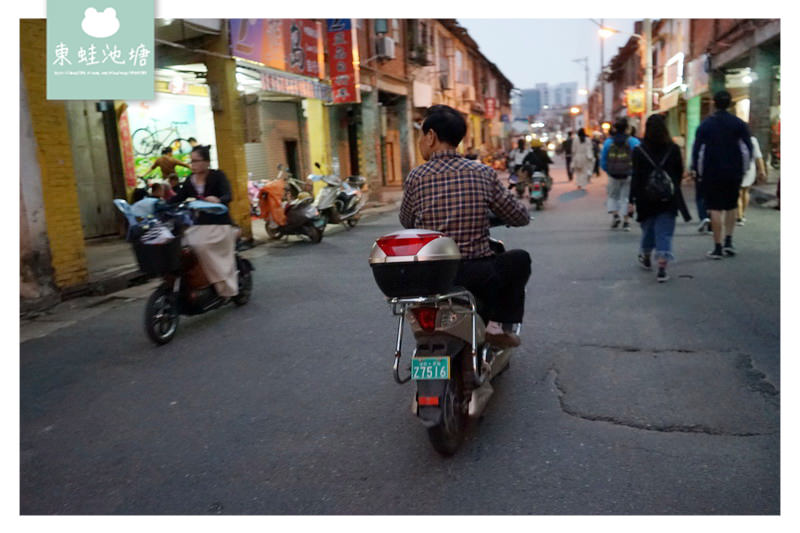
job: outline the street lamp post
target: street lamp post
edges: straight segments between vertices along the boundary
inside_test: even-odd
[[[645,48],[645,120],[652,112],[652,99],[653,91],[652,82],[653,78],[652,57],[652,19],[644,19],[644,36],[633,33],[629,34],[644,42]],[[603,40],[609,36],[616,33],[627,33],[603,26],[603,18],[599,23],[593,20],[592,21],[600,27],[599,34],[601,38],[601,93],[604,89],[604,82],[602,65],[603,61]],[[604,93],[600,96],[603,107],[605,106]]]

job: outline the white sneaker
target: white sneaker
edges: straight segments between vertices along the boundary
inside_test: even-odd
[[[698,232],[702,233],[706,232],[710,230],[710,219],[708,218],[704,218],[700,223],[697,228]]]

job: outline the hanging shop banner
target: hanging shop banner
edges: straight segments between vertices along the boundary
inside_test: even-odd
[[[316,21],[308,19],[230,19],[230,43],[232,56],[260,63],[271,68],[310,77],[319,78],[325,77],[321,67],[323,54],[321,24]]]
[[[83,100],[150,99],[154,98],[154,1],[131,2],[122,0],[106,0],[95,8],[90,3],[76,0],[47,0],[47,68],[46,91],[48,100]]]
[[[627,111],[628,116],[632,116],[644,113],[645,109],[645,91],[642,89],[626,89]]]
[[[354,48],[355,40],[353,34],[352,23],[351,19],[327,19],[327,46],[329,61],[329,72],[332,88],[332,98],[334,104],[347,103],[360,103],[360,92],[358,88],[358,54]]]
[[[497,106],[497,98],[490,97],[485,99],[485,116],[488,120],[494,118],[496,112]]]
[[[289,76],[278,72],[261,72],[261,87],[263,90],[298,96],[306,98],[313,98],[328,102],[332,102],[331,87],[318,81],[309,79]]]

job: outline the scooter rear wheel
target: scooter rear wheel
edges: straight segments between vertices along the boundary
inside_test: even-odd
[[[309,237],[312,243],[317,243],[321,242],[323,235],[323,231],[315,226],[309,224],[303,227],[303,231],[305,235]]]
[[[145,307],[144,319],[145,323],[145,329],[148,336],[152,341],[160,345],[170,342],[174,336],[177,330],[179,322],[179,314],[177,306],[176,295],[170,290],[163,287],[160,287],[149,297]]]
[[[465,402],[462,371],[458,368],[454,368],[451,374],[451,378],[447,383],[443,397],[442,412],[442,420],[435,426],[428,428],[428,436],[435,450],[445,456],[452,456],[457,450],[464,438],[467,418],[464,402]]]

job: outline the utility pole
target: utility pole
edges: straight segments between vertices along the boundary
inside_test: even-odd
[[[645,120],[649,117],[652,112],[653,94],[652,41],[652,20],[647,17],[644,21],[645,61]]]
[[[600,122],[602,123],[605,119],[605,90],[604,67],[604,44],[605,38],[601,38],[600,63],[600,78],[601,82],[600,101],[601,105]],[[604,23],[604,19],[601,19],[600,24],[602,29]]]

